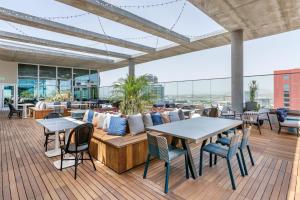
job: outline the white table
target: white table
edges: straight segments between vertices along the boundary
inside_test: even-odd
[[[174,137],[180,139],[183,147],[187,151],[188,155],[188,163],[191,174],[194,179],[198,177],[192,155],[189,145],[187,141],[189,140],[195,143],[198,143],[203,140],[201,148],[204,147],[208,139],[223,132],[236,127],[242,125],[242,121],[238,120],[226,119],[221,118],[201,117],[197,117],[199,118],[194,118],[175,122],[154,126],[147,128],[150,131],[154,131],[163,133]]]
[[[67,144],[67,141],[69,137],[70,130],[74,128],[83,123],[82,121],[76,120],[69,117],[64,117],[64,118],[44,119],[37,120],[37,123],[41,125],[47,129],[52,132],[55,132],[55,148],[44,153],[48,157],[52,157],[56,156],[61,155],[60,143],[59,138],[59,132],[64,130],[65,132],[65,144]],[[64,160],[63,163],[63,167],[61,168],[66,168],[72,166],[74,166],[75,162],[74,160]],[[60,170],[60,166],[61,160],[58,160],[54,162],[55,167]],[[68,155],[64,156],[70,159],[71,159],[75,158]]]
[[[23,116],[21,117],[26,118],[28,117],[27,112],[27,108],[30,106],[34,106],[34,104],[29,103],[25,103],[23,104],[18,104],[18,108],[20,106],[24,107],[21,109],[23,110],[22,114]]]

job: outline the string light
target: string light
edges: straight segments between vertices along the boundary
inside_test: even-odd
[[[148,8],[159,7],[173,4],[184,0],[171,0],[166,2],[153,4],[137,5],[114,5],[106,3],[104,3],[97,1],[97,2],[103,6],[110,7],[114,6],[120,8],[139,8],[137,9],[143,8],[141,9]],[[63,20],[77,18],[89,15],[92,13],[84,12],[86,13],[74,14],[76,15],[63,16],[45,17],[41,17],[41,18],[49,20]]]
[[[23,35],[28,36],[26,33],[11,23],[10,23],[6,21],[7,24],[18,32],[22,34]]]

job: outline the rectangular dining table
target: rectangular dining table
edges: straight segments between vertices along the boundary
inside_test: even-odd
[[[193,143],[198,143],[202,141],[201,149],[205,145],[208,139],[230,129],[237,127],[242,125],[242,121],[238,120],[226,119],[221,118],[203,117],[199,117],[185,120],[178,121],[150,127],[147,128],[148,131],[153,131],[163,133],[172,136],[177,139],[181,140],[182,146],[188,153],[188,165],[192,176],[195,180],[198,176],[193,159],[191,151],[189,145],[188,140]]]
[[[36,120],[38,124],[40,124],[51,132],[55,132],[55,144],[54,149],[45,152],[46,157],[54,157],[60,155],[61,155],[60,143],[59,138],[59,132],[61,131],[65,131],[65,144],[67,144],[67,140],[68,140],[71,129],[75,128],[76,127],[84,122],[74,119],[70,117],[62,117],[62,118],[42,119]],[[62,169],[63,168],[69,167],[74,165],[75,164],[73,160],[64,160]],[[55,167],[60,170],[60,160],[58,160],[54,162]],[[67,157],[70,158],[72,157]]]

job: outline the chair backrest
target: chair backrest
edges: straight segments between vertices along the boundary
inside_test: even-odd
[[[152,156],[165,161],[169,161],[169,156],[168,151],[169,153],[167,140],[165,137],[159,136],[155,136],[149,133],[147,133],[148,147],[148,153]]]
[[[209,108],[205,108],[202,113],[202,116],[208,117],[209,115],[210,109]]]
[[[60,118],[61,116],[59,113],[53,112],[51,113],[49,113],[46,117],[45,115],[44,119],[49,119]]]
[[[71,139],[72,139],[74,135],[74,141],[76,152],[78,148],[78,147],[85,146],[86,146],[86,148],[80,150],[88,150],[92,136],[94,131],[94,127],[93,124],[89,123],[84,123],[86,124],[82,124],[74,128],[69,135],[65,149],[67,152],[71,143]]]
[[[242,119],[243,123],[251,123],[249,124],[257,123],[258,121],[258,112],[248,112],[250,111],[243,113],[242,115]]]
[[[15,107],[10,103],[8,103],[9,110],[12,111],[16,111]]]
[[[248,145],[250,135],[251,131],[250,133],[251,128],[244,128],[243,130],[243,134],[240,147],[241,148],[243,149],[244,148]]]
[[[219,111],[217,107],[212,107],[214,108],[210,108],[209,117],[218,117],[219,113],[218,114]]]
[[[240,135],[236,134],[234,135],[230,138],[230,142],[228,152],[227,157],[230,158],[236,154],[238,150],[239,144],[239,136]]]

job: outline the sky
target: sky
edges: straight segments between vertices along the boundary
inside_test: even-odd
[[[154,47],[161,47],[172,43],[160,38],[157,43],[157,37],[125,26],[109,20],[91,14],[87,14],[83,11],[52,0],[0,0],[0,7],[2,7],[41,17],[62,17],[51,20],[103,34],[103,30],[107,35]],[[225,46],[168,58],[147,63],[136,65],[136,74],[140,75],[148,73],[156,75],[160,82],[182,80],[190,80],[206,78],[229,77],[231,64],[230,57],[230,45]],[[290,32],[249,41],[244,43],[244,75],[249,75],[272,74],[274,70],[294,68],[300,67],[300,30]],[[131,12],[168,28],[174,27],[173,31],[189,36],[199,36],[224,29],[223,28],[191,4],[183,0],[179,0],[174,3],[162,6],[156,6],[148,8],[123,8]],[[133,55],[139,52],[109,45],[106,45],[92,41],[82,39],[55,33],[0,20],[0,30],[32,36],[75,44],[116,51]],[[121,77],[125,77],[128,72],[128,67],[100,73],[102,86],[110,85]],[[148,5],[167,2],[171,0],[109,0],[115,5],[127,6]],[[64,17],[77,15],[82,13],[83,16],[65,19]],[[103,28],[101,28],[99,21],[101,22]]]

